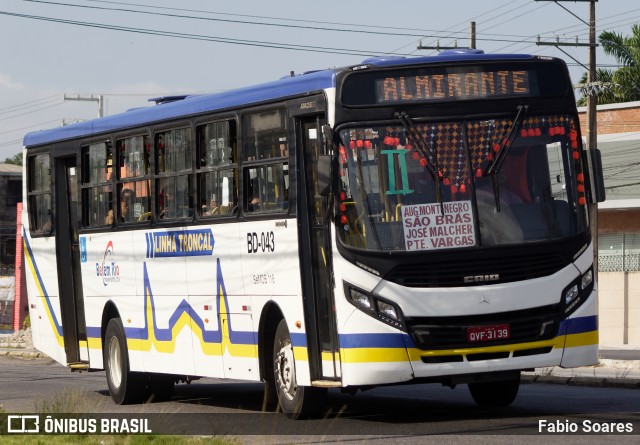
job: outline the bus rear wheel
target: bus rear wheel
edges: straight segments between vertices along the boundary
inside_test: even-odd
[[[109,321],[105,334],[105,338],[103,354],[108,386],[112,399],[118,405],[140,402],[144,397],[147,391],[148,386],[145,374],[133,372],[129,370],[128,350],[123,326],[120,318],[114,318]]]
[[[299,386],[297,382],[293,350],[290,334],[285,321],[281,320],[276,331],[274,342],[273,359],[273,366],[275,391],[277,395],[279,407],[289,418],[296,419],[314,414],[326,394],[326,390],[322,388],[316,388],[308,386]]]
[[[520,384],[520,375],[518,374],[516,378],[501,381],[489,382],[469,383],[468,386],[470,393],[476,404],[482,407],[504,407],[509,405],[516,399]]]

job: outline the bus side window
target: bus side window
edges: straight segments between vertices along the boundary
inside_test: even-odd
[[[238,184],[236,124],[235,120],[225,120],[198,126],[196,131],[197,143],[197,190],[199,216],[205,218],[233,215],[237,204],[237,196]]]
[[[145,135],[139,135],[116,140],[117,166],[117,182],[116,191],[114,195],[112,208],[115,213],[113,218],[117,224],[121,224],[141,222],[146,222],[150,221],[151,199],[151,182],[149,177],[150,169],[150,152],[149,137]]]
[[[192,135],[190,126],[156,133],[155,138],[156,168],[155,175],[157,214],[158,219],[165,220],[193,218],[194,214],[194,205],[191,198],[192,158]]]
[[[48,153],[44,153],[28,157],[28,200],[30,229],[31,233],[39,235],[47,235],[52,233],[51,194],[51,180],[50,157]]]
[[[82,175],[81,179],[82,197],[82,225],[85,227],[92,227],[108,225],[112,222],[109,215],[113,213],[112,195],[111,186],[113,161],[111,144],[108,142],[102,142],[83,147],[81,149],[81,159]]]
[[[249,214],[264,213],[286,213],[288,209],[289,178],[288,173],[288,156],[289,150],[287,137],[286,114],[283,109],[251,114],[243,117],[243,158],[244,162],[243,175],[244,186],[243,207],[245,213]]]

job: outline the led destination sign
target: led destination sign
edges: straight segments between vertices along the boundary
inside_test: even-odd
[[[400,104],[433,104],[481,100],[524,99],[545,97],[566,100],[567,104],[574,103],[573,89],[566,66],[563,62],[557,59],[534,59],[523,61],[498,61],[462,64],[427,64],[409,67],[371,67],[346,73],[343,82],[338,81],[339,96],[344,107],[393,106]]]
[[[392,103],[422,101],[468,99],[531,95],[531,78],[533,73],[522,70],[510,70],[462,72],[461,67],[452,72],[450,68],[446,73],[433,73],[396,75],[375,79],[376,103]]]

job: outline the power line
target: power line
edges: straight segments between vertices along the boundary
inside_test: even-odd
[[[300,45],[283,43],[241,39],[235,39],[213,36],[183,33],[142,28],[136,28],[98,23],[79,21],[49,17],[15,13],[4,11],[0,11],[0,15],[44,21],[100,29],[114,30],[133,33],[177,38],[240,45],[311,52],[361,56],[386,55],[387,53],[376,51],[369,51],[316,46],[308,45]]]
[[[221,22],[239,24],[277,27],[299,29],[304,29],[318,31],[326,31],[348,33],[355,33],[392,36],[422,37],[424,33],[409,33],[399,32],[397,28],[383,26],[375,28],[383,28],[390,29],[390,31],[374,31],[366,29],[332,28],[313,26],[252,21],[214,18],[210,17],[182,15],[178,14],[154,12],[150,11],[142,11],[134,9],[116,8],[109,8],[97,6],[78,5],[65,3],[41,0],[23,0],[21,1],[32,3],[39,3],[51,5],[71,7],[96,10],[124,12],[174,18]],[[352,24],[339,24],[343,26],[355,26]],[[427,30],[429,32],[439,32],[441,31]],[[359,27],[363,27],[366,25],[354,25]],[[134,4],[131,6],[142,6]],[[207,11],[198,11],[202,13]],[[426,31],[417,29],[417,31]],[[334,24],[332,22],[327,23]]]
[[[41,128],[45,126],[51,125],[52,123],[56,123],[60,120],[56,119],[51,121],[43,122],[38,124],[30,125],[26,127],[18,128],[11,130],[0,132],[0,135],[3,135],[31,129],[36,128]]]
[[[3,120],[8,120],[30,114],[48,109],[53,108],[62,104],[62,102],[58,102],[60,103],[56,103],[38,108],[30,111],[26,111],[18,114],[14,114],[3,118]]]
[[[0,114],[9,113],[15,111],[19,111],[25,108],[33,107],[34,106],[38,106],[42,104],[50,101],[60,97],[57,95],[53,95],[45,98],[38,99],[26,102],[18,105],[14,105],[3,108],[0,108]]]

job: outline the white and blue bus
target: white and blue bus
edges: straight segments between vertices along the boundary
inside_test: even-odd
[[[436,382],[448,385],[466,384],[479,405],[509,405],[517,395],[521,371],[550,366],[574,367],[595,364],[598,359],[598,328],[591,209],[604,197],[597,150],[584,150],[572,86],[565,64],[558,59],[525,55],[489,55],[476,50],[450,52],[431,57],[370,59],[354,66],[293,75],[274,82],[216,94],[158,98],[153,106],[24,136],[24,246],[34,346],[73,370],[105,370],[111,397],[119,404],[168,398],[175,383],[207,376],[265,382],[265,403],[294,418],[314,411],[329,387],[350,391],[382,385]]]

